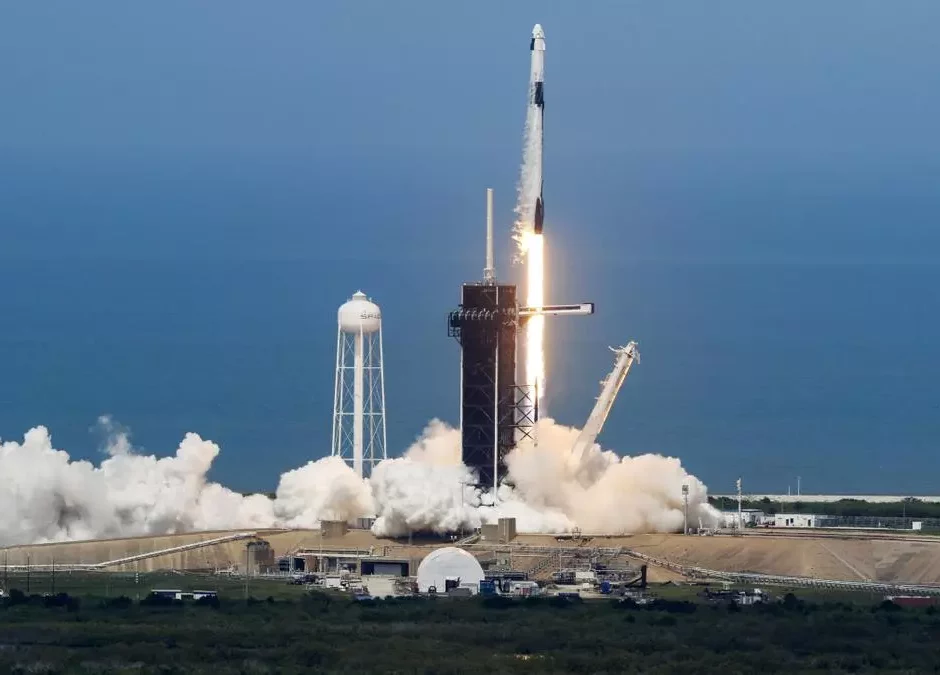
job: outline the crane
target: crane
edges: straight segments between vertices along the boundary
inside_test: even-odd
[[[640,356],[636,343],[632,341],[625,346],[617,348],[610,348],[617,356],[613,370],[601,383],[601,392],[589,417],[575,443],[572,450],[572,457],[578,462],[592,446],[600,433],[622,385],[632,365],[640,362]]]

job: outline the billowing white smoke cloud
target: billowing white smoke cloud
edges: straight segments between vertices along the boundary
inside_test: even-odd
[[[281,475],[275,501],[263,495],[243,496],[205,478],[219,451],[219,445],[188,432],[173,456],[158,458],[134,453],[127,435],[103,416],[98,425],[110,434],[104,452],[109,456],[96,467],[87,461],[72,461],[66,452],[54,449],[48,429],[40,426],[28,431],[22,443],[10,442],[0,443],[0,475],[5,483],[0,491],[0,545],[205,530],[283,526],[315,527],[321,519],[350,519],[373,510],[370,488],[339,459],[327,457]]]
[[[473,474],[460,462],[460,433],[439,420],[434,419],[403,457],[384,461],[374,468],[370,481],[377,508],[377,518],[373,528],[376,534],[397,536],[416,531],[451,532],[462,528],[480,527],[481,521],[479,491],[473,488]]]
[[[596,445],[578,461],[570,451],[580,430],[560,425],[547,418],[540,420],[537,429],[538,444],[524,443],[506,457],[509,485],[502,486],[495,497],[461,484],[469,481],[470,471],[459,462],[460,444],[459,432],[435,419],[403,458],[380,463],[371,479],[379,514],[373,530],[382,535],[402,535],[412,531],[450,532],[460,528],[468,529],[505,517],[516,517],[519,532],[560,532],[580,528],[583,532],[606,533],[668,532],[681,531],[684,519],[682,485],[689,485],[690,522],[697,525],[700,517],[707,526],[717,524],[717,512],[707,504],[706,486],[685,471],[678,459],[649,454],[623,458]]]
[[[323,519],[345,520],[375,514],[375,534],[397,536],[424,531],[445,532],[475,528],[504,516],[516,517],[519,532],[561,532],[579,528],[585,532],[665,532],[681,530],[683,518],[681,485],[689,484],[690,522],[716,523],[716,512],[707,505],[706,487],[683,470],[678,459],[649,455],[623,458],[595,446],[582,461],[575,461],[569,453],[578,431],[544,418],[538,425],[538,446],[522,445],[507,457],[510,483],[494,495],[474,489],[472,473],[460,462],[460,432],[435,419],[402,457],[379,463],[368,482],[361,479],[339,458],[323,458],[281,475],[274,500],[262,495],[243,496],[205,478],[220,447],[192,432],[186,435],[173,456],[159,458],[134,452],[128,434],[103,417],[98,425],[109,434],[104,451],[108,456],[97,466],[85,461],[72,461],[66,452],[54,449],[49,432],[42,426],[28,431],[22,442],[0,443],[0,474],[6,483],[0,493],[0,545],[219,529],[274,527],[315,527]]]

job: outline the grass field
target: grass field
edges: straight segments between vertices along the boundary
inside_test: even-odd
[[[40,573],[10,572],[5,574],[0,567],[0,589],[17,588],[28,594],[67,593],[74,596],[104,598],[124,596],[135,600],[146,597],[152,589],[205,590],[217,590],[220,596],[229,599],[243,599],[249,596],[264,598],[289,599],[301,597],[306,592],[303,586],[292,585],[283,580],[253,578],[248,581],[246,595],[246,581],[241,578],[223,575],[164,572],[142,573],[78,572],[59,572],[54,575],[46,570]]]
[[[676,673],[753,673],[934,672],[939,661],[940,615],[931,608],[912,610],[882,604],[880,596],[803,590],[772,605],[747,607],[702,602],[699,586],[665,584],[649,588],[658,601],[643,608],[606,599],[580,602],[553,598],[525,599],[403,599],[358,602],[346,595],[311,592],[283,581],[251,579],[246,600],[244,580],[216,575],[65,573],[55,575],[55,593],[69,592],[73,598],[42,597],[54,591],[51,573],[29,576],[31,597],[19,594],[0,603],[0,673],[294,673],[309,672],[354,673]],[[172,603],[161,607],[135,602],[153,588],[219,591],[219,603]],[[26,574],[7,575],[7,588],[25,588]],[[787,589],[769,589],[779,598]]]
[[[59,572],[54,575],[47,571],[28,574],[21,572],[4,574],[0,567],[0,589],[18,588],[28,594],[48,594],[65,593],[78,597],[102,599],[123,596],[136,601],[146,597],[152,589],[177,589],[182,591],[205,590],[217,591],[223,600],[243,600],[248,597],[263,599],[270,597],[276,600],[297,600],[309,592],[302,586],[288,584],[284,579],[249,578],[247,585],[243,578],[224,575],[168,572],[139,573],[87,572]],[[870,605],[881,601],[884,597],[880,594],[818,589],[769,587],[763,590],[778,598],[789,592],[805,600],[816,602],[842,602],[850,604]],[[669,600],[698,601],[703,588],[701,584],[666,584],[650,584],[649,591],[652,596]],[[717,591],[722,585],[713,582],[709,587]]]

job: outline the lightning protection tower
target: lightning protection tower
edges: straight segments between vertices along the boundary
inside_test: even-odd
[[[332,444],[331,455],[340,457],[349,464],[360,477],[368,477],[377,463],[386,458],[386,432],[381,309],[360,290],[338,309],[338,322]]]

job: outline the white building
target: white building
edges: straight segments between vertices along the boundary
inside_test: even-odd
[[[806,528],[825,527],[830,525],[834,519],[830,516],[810,514],[779,513],[774,515],[772,525],[775,527]]]

